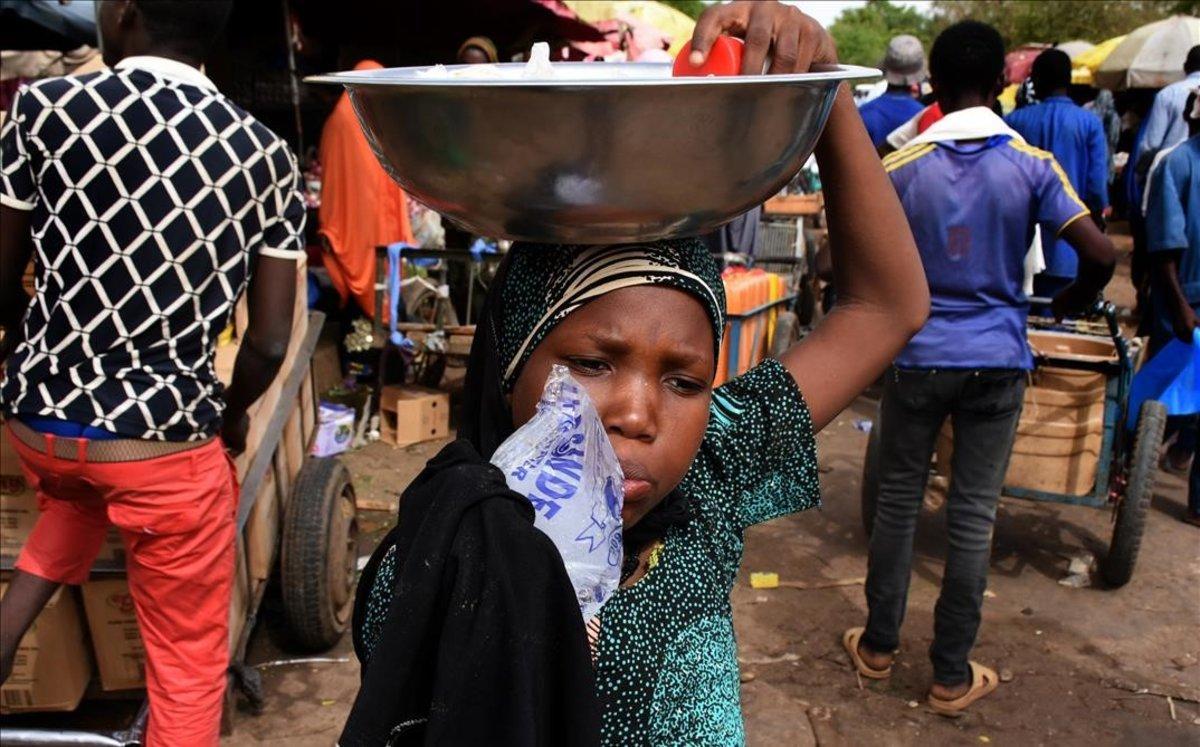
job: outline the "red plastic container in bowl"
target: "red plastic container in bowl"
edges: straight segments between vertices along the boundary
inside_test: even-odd
[[[719,36],[714,42],[704,63],[699,66],[692,65],[689,59],[692,49],[690,40],[684,45],[675,58],[672,73],[674,77],[696,76],[703,77],[711,75],[720,76],[731,76],[740,74],[742,63],[744,43],[740,40],[729,36]]]

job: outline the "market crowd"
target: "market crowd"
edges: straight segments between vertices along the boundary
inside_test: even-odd
[[[816,151],[824,182],[837,304],[803,342],[717,389],[711,387],[726,318],[725,294],[710,244],[686,237],[619,247],[513,245],[492,288],[468,367],[460,438],[435,457],[403,496],[397,522],[362,573],[353,631],[364,678],[339,744],[729,744],[744,741],[730,600],[747,527],[820,504],[815,434],[881,377],[880,489],[868,556],[866,621],[849,620],[841,641],[851,665],[866,679],[889,678],[901,647],[917,520],[936,438],[949,417],[955,445],[947,503],[948,552],[935,616],[929,705],[941,714],[958,714],[999,686],[995,670],[969,658],[979,633],[995,515],[1033,359],[1026,338],[1028,314],[1087,315],[1112,277],[1116,253],[1105,233],[1113,190],[1120,190],[1133,227],[1142,317],[1152,354],[1173,339],[1193,344],[1200,299],[1200,46],[1187,53],[1181,81],[1160,90],[1140,124],[1122,176],[1116,176],[1105,92],[1075,90],[1068,55],[1048,48],[1034,62],[1024,106],[1003,114],[1005,47],[995,28],[967,20],[943,30],[928,52],[912,36],[892,39],[883,62],[886,91],[860,108],[843,86]],[[234,571],[236,477],[229,458],[245,447],[249,409],[277,374],[289,342],[297,263],[305,251],[304,179],[287,143],[220,92],[200,68],[230,12],[231,0],[106,0],[96,14],[106,70],[25,84],[15,94],[0,134],[0,278],[4,424],[42,509],[0,603],[0,678],[8,678],[20,639],[60,585],[85,581],[110,524],[121,532],[146,658],[149,745],[217,745],[229,657],[229,599]],[[532,524],[532,509],[487,462],[500,444],[534,416],[543,383],[556,363],[584,382],[626,475],[621,587],[586,627],[557,550]],[[375,309],[375,245],[412,241],[421,227],[402,192],[377,166],[344,95],[329,120],[319,151],[328,187],[319,234],[341,302]],[[838,60],[830,35],[796,8],[771,1],[709,6],[695,27],[692,55],[700,62],[721,33],[747,38],[742,71],[799,72]],[[1187,520],[1200,525],[1200,478],[1195,418],[1173,420],[1171,461],[1191,469]],[[213,348],[243,293],[250,317],[228,387],[217,383]],[[494,44],[476,36],[458,50],[461,61],[496,62]],[[21,284],[32,257],[33,297]]]

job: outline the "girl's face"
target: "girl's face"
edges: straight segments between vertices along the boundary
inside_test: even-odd
[[[667,287],[639,286],[614,291],[584,305],[556,326],[536,348],[519,375],[511,398],[516,428],[532,419],[552,365],[564,364],[588,392],[607,431],[626,478],[623,517],[626,526],[634,525],[680,483],[698,451],[707,425],[714,370],[713,335],[710,319],[700,302],[684,292]]]

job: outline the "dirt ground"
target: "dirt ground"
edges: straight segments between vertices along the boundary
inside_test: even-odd
[[[865,395],[819,436],[823,507],[749,530],[742,575],[732,596],[744,682],[742,695],[748,740],[751,745],[963,744],[1064,745],[1152,744],[1159,747],[1200,743],[1200,531],[1182,523],[1186,488],[1180,476],[1159,473],[1139,563],[1132,583],[1118,590],[1061,586],[1071,557],[1086,553],[1102,557],[1112,530],[1109,510],[1004,499],[996,525],[991,575],[975,657],[1012,678],[963,717],[952,721],[933,714],[922,704],[931,673],[927,655],[944,550],[944,512],[931,500],[922,516],[907,616],[896,674],[885,683],[858,682],[838,643],[841,631],[866,619],[862,585],[809,590],[755,590],[748,585],[751,571],[774,571],[784,580],[815,582],[860,578],[866,572],[866,539],[860,524],[859,495],[866,434],[856,426],[871,418],[876,402]],[[279,662],[297,657],[278,646],[277,605],[268,598],[249,661],[261,665],[267,703],[263,714],[239,713],[227,745],[331,745],[336,739],[357,688],[357,668],[348,639],[318,661]],[[398,493],[441,444],[401,449],[376,443],[346,457],[361,495],[385,503]],[[364,556],[392,521],[387,511],[361,514]],[[1128,280],[1118,277],[1111,295],[1128,304]]]

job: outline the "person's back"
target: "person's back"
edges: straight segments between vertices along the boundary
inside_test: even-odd
[[[1041,103],[1019,109],[1009,114],[1005,121],[1030,144],[1051,153],[1090,212],[1099,216],[1108,205],[1107,180],[1108,147],[1103,125],[1098,117],[1074,103],[1065,93],[1070,82],[1071,62],[1065,53],[1054,49],[1043,52],[1035,61],[1033,71],[1034,85]],[[1046,264],[1045,274],[1054,279],[1035,290],[1036,295],[1051,295],[1075,277],[1078,265],[1077,255],[1066,242],[1046,233],[1043,242]]]
[[[0,604],[0,683],[9,677],[21,637],[60,585],[85,583],[109,528],[118,528],[126,555],[125,567],[146,658],[147,745],[217,745],[228,666],[230,606],[235,571],[237,480],[231,457],[245,449],[249,407],[272,384],[289,346],[304,218],[295,160],[282,140],[222,96],[199,69],[230,13],[231,0],[111,0],[96,6],[106,72],[37,82],[19,90],[0,135],[0,319],[6,333],[0,351],[6,374],[0,390],[7,435],[38,498],[39,515],[21,550]],[[214,346],[244,291],[249,313],[228,388],[218,384],[213,368]],[[19,279],[32,258],[35,266],[36,292],[30,301]]]
[[[865,590],[869,610],[866,625],[846,630],[842,643],[860,676],[882,680],[891,674],[907,600],[917,519],[935,442],[949,420],[954,447],[946,504],[947,552],[930,653],[934,676],[927,701],[935,711],[953,716],[996,688],[999,675],[969,658],[979,630],[994,518],[1022,406],[1027,372],[1034,365],[1025,336],[1028,301],[1022,289],[1026,253],[1037,224],[1051,235],[1064,234],[1081,255],[1079,279],[1054,298],[1054,310],[1063,315],[1087,307],[1112,274],[1112,247],[1095,226],[1052,155],[1025,143],[991,110],[1003,83],[1004,43],[995,28],[970,20],[951,25],[937,37],[930,55],[931,82],[945,116],[884,161],[912,229],[930,289],[931,311],[927,324],[897,356],[884,384],[873,438],[878,436],[879,470]]]
[[[1022,290],[1025,256],[1037,223],[1051,236],[1088,213],[1049,154],[1005,135],[996,135],[982,142],[922,144],[901,150],[884,160],[914,232],[930,284],[931,312],[930,320],[895,361],[898,366],[924,368],[1030,368],[1033,362],[1024,337],[1029,303]]]
[[[1183,65],[1184,79],[1170,84],[1158,91],[1145,121],[1145,129],[1142,137],[1131,155],[1131,164],[1143,167],[1147,164],[1142,159],[1149,159],[1159,150],[1181,142],[1188,137],[1188,127],[1184,118],[1186,102],[1192,90],[1200,86],[1200,43],[1189,49]]]
[[[212,363],[215,343],[248,279],[251,262],[259,255],[296,258],[303,207],[298,199],[294,159],[281,139],[223,96],[202,73],[184,64],[156,57],[134,57],[105,72],[36,82],[18,94],[4,137],[5,167],[0,183],[4,195],[32,206],[38,292],[25,321],[24,341],[9,359],[2,398],[9,413],[54,416],[100,427],[124,437],[176,441],[204,438],[217,432],[223,407]],[[26,153],[26,158],[9,160],[8,153]]]
[[[924,109],[923,105],[909,93],[890,89],[886,92],[858,108],[872,142],[877,148],[885,144],[887,135]]]

